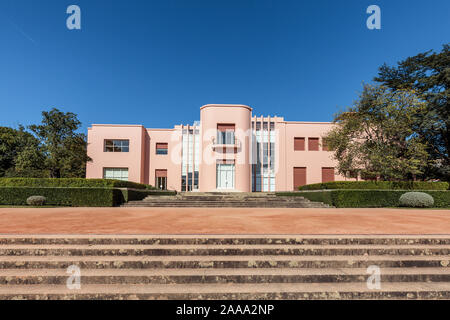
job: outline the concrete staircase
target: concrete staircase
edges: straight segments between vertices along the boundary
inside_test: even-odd
[[[83,236],[0,236],[0,299],[450,299],[450,236],[224,236],[161,236]],[[381,289],[368,289],[367,284],[367,267],[377,265],[381,272]],[[68,289],[66,285],[69,275],[66,269],[72,265],[78,266],[80,270],[80,289]]]
[[[144,199],[139,201],[130,201],[121,206],[128,207],[214,207],[218,208],[227,207],[256,208],[325,208],[330,207],[326,204],[318,202],[312,202],[303,197],[278,196],[274,193],[213,193],[186,192],[171,196],[160,196],[156,195],[148,196]]]

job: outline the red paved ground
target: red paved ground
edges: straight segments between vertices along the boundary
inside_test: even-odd
[[[26,208],[0,208],[0,233],[7,234],[450,234],[450,210],[377,209],[281,209],[201,208],[44,208],[40,209]]]

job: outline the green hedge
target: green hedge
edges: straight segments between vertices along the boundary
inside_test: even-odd
[[[126,181],[107,179],[95,179],[73,178],[4,178],[0,178],[0,187],[60,187],[83,188],[123,188],[146,189],[156,189],[149,185]]]
[[[338,189],[354,189],[363,190],[367,189],[374,190],[449,190],[449,182],[435,182],[413,181],[333,181],[335,182],[320,183],[307,185],[299,187],[299,190],[315,190]]]
[[[125,201],[123,194],[120,189],[106,188],[51,188],[47,187],[43,188],[33,187],[0,187],[0,205],[27,205],[26,200],[28,197],[37,195],[46,197],[46,205],[62,206],[93,207],[110,207],[119,205]]]
[[[402,194],[406,193],[405,191],[397,190],[330,190],[328,191],[314,191],[277,193],[278,196],[302,196],[312,201],[321,202],[340,208],[359,208],[382,207],[395,207],[399,206],[399,199]],[[450,208],[450,191],[422,190],[422,192],[429,194],[434,198],[434,207],[443,208]]]

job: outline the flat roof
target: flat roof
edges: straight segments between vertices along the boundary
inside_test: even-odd
[[[238,104],[208,104],[203,106],[199,109],[201,110],[205,108],[212,107],[234,107],[245,108],[251,111],[252,111],[252,108],[246,105]]]

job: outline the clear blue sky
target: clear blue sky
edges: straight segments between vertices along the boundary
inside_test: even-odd
[[[392,64],[406,57],[431,49],[440,50],[443,44],[450,42],[450,0],[333,0],[178,0],[145,1],[141,0],[27,0],[0,0],[0,126],[37,123],[41,118],[40,112],[55,107],[76,113],[83,124],[83,132],[91,123],[111,123],[142,124],[147,127],[172,127],[176,124],[188,124],[199,119],[199,106],[210,103],[239,103],[253,106],[255,114],[284,116],[286,120],[317,121],[331,121],[335,112],[351,104],[360,90],[362,81],[370,82],[377,73],[377,68],[385,62]],[[79,5],[82,12],[82,30],[74,31],[66,29],[66,8],[73,3]],[[382,30],[368,30],[366,26],[366,7],[374,3],[381,7]]]

